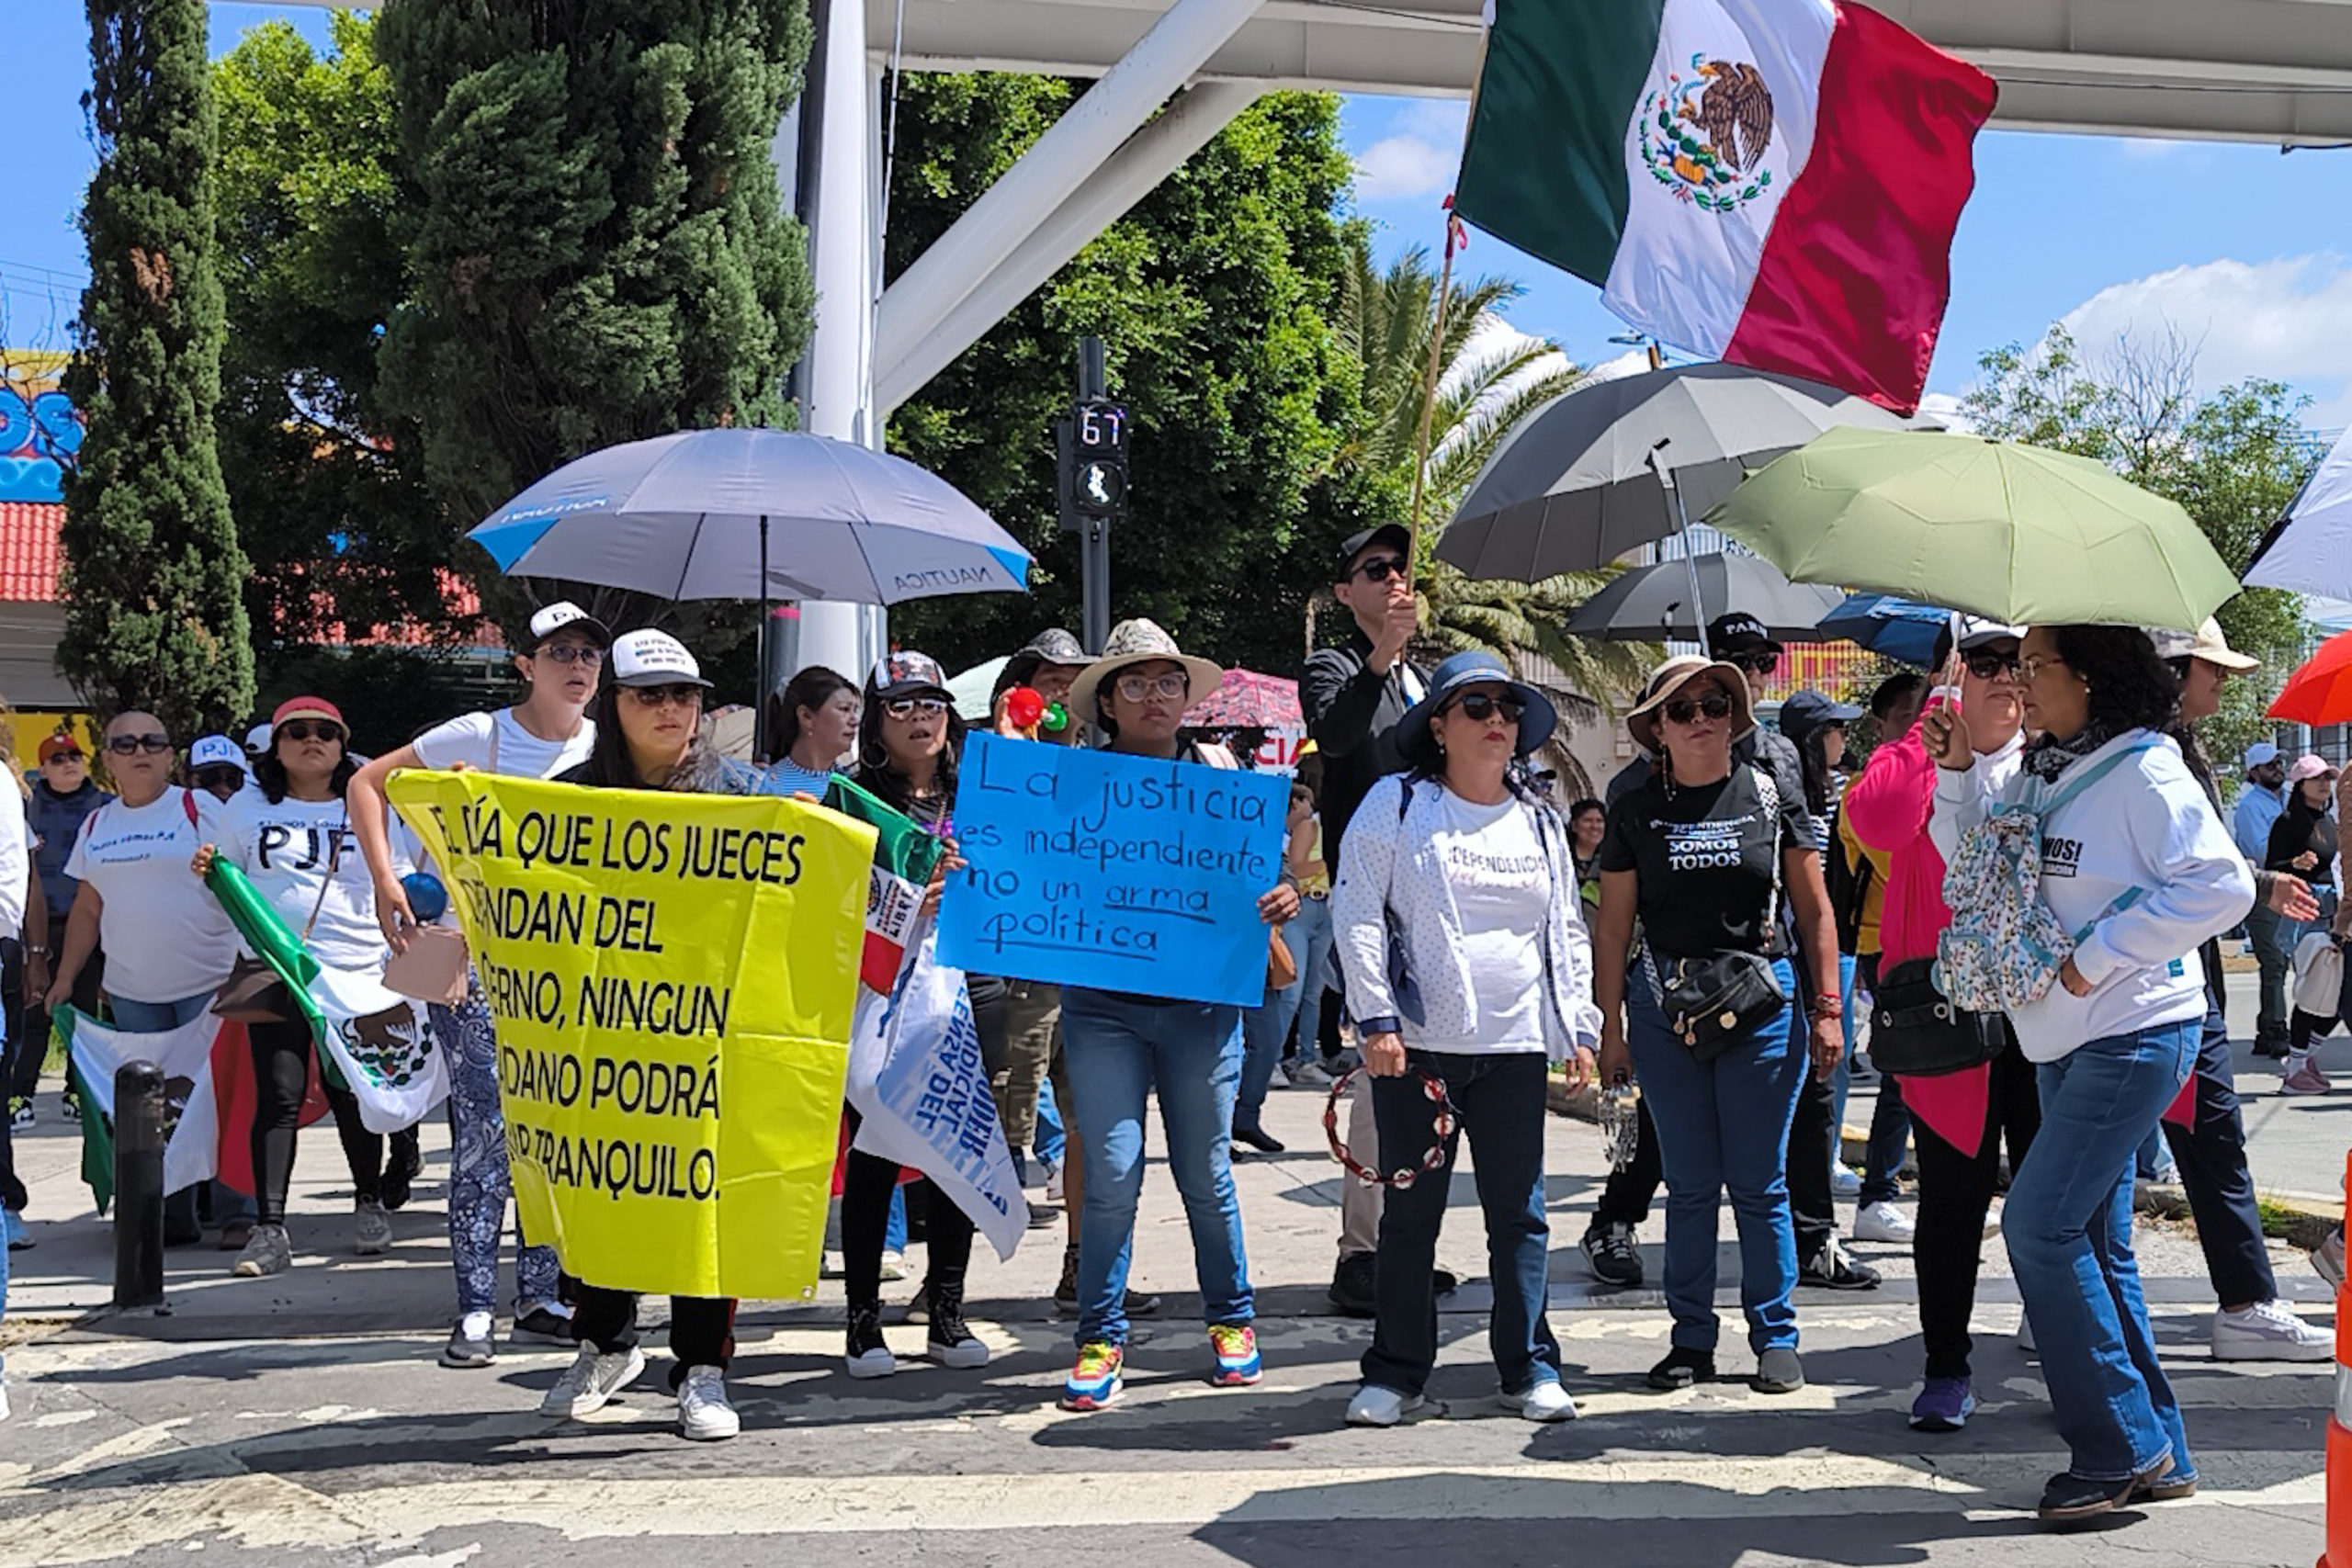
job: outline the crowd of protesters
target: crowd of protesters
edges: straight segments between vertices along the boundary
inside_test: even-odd
[[[1559,721],[1547,695],[1489,653],[1422,663],[1407,531],[1385,525],[1340,541],[1331,570],[1348,636],[1307,658],[1299,687],[1309,739],[1282,826],[1281,874],[1251,911],[1275,932],[1263,1002],[1246,1008],[989,976],[966,977],[987,1076],[1019,1175],[1045,1167],[1032,1227],[1067,1226],[1058,1304],[1075,1323],[1064,1408],[1097,1412],[1120,1399],[1135,1320],[1160,1304],[1128,1280],[1152,1101],[1193,1242],[1211,1384],[1243,1387],[1263,1373],[1233,1149],[1282,1150],[1262,1117],[1272,1088],[1347,1086],[1332,1307],[1373,1323],[1348,1423],[1387,1428],[1420,1411],[1440,1346],[1438,1248],[1458,1145],[1467,1136],[1494,1295],[1489,1325],[1498,1399],[1532,1422],[1577,1416],[1560,1342],[1547,1325],[1546,1105],[1558,1084],[1628,1096],[1628,1136],[1578,1245],[1600,1283],[1645,1281],[1637,1232],[1664,1189],[1666,1350],[1645,1381],[1668,1391],[1722,1378],[1714,1303],[1721,1208],[1731,1205],[1754,1390],[1803,1388],[1801,1291],[1870,1291],[1880,1275],[1846,1250],[1837,1202],[1855,1202],[1854,1239],[1908,1247],[1918,1276],[1922,1373],[1911,1425],[1949,1433],[1975,1413],[1970,1319],[1984,1246],[2004,1237],[2070,1462],[2040,1510],[2060,1523],[2197,1486],[2188,1432],[2154,1351],[2130,1235],[2134,1166],[2162,1147],[2186,1186],[2216,1293],[2215,1358],[2324,1360],[2329,1341],[2282,1305],[2263,1240],[2222,1012],[2221,940],[2244,926],[2263,970],[2256,1050],[2286,1057],[2282,1093],[2326,1091],[2310,1049],[2345,1016],[2341,997],[2293,983],[2352,919],[2337,894],[2337,770],[2254,746],[2231,818],[2193,730],[2246,660],[2210,624],[2195,636],[2096,626],[2009,626],[1954,616],[1928,673],[1892,676],[1858,706],[1802,691],[1759,715],[1783,650],[1763,625],[1735,610],[1649,674],[1623,719],[1636,758],[1597,798],[1558,803],[1541,757]],[[927,899],[945,891],[965,721],[937,662],[900,649],[864,676],[806,668],[771,699],[767,761],[721,752],[695,655],[662,631],[613,632],[573,604],[539,610],[514,649],[521,701],[447,722],[368,761],[333,703],[292,698],[252,739],[177,740],[149,714],[115,715],[104,730],[110,793],[68,734],[42,742],[26,791],[0,790],[0,924],[12,1124],[27,1127],[55,1009],[162,1032],[202,1016],[236,967],[240,941],[201,874],[216,858],[235,865],[324,963],[377,970],[445,913],[412,904],[424,863],[383,793],[400,769],[455,767],[605,788],[822,797],[837,773],[947,840]],[[575,1350],[541,1414],[585,1416],[644,1372],[634,1292],[571,1277],[514,1221],[492,1010],[476,979],[427,1016],[448,1077],[451,1367],[497,1360],[503,1240],[516,1224],[507,1339]],[[1005,662],[985,727],[995,735],[1211,768],[1243,764],[1183,721],[1222,673],[1149,620],[1130,620],[1091,656],[1065,630],[1046,629]],[[914,1169],[850,1151],[839,1188],[848,1375],[893,1375],[881,1290],[921,1238],[925,1359],[955,1370],[989,1360],[963,1315],[975,1223]],[[286,1208],[314,1045],[300,1014],[249,1028],[256,1083],[250,1195],[219,1184],[173,1195],[166,1238],[186,1245],[213,1227],[241,1277],[281,1273],[302,1248]],[[741,1430],[726,1388],[736,1303],[681,1297],[669,1304],[679,1430],[709,1440]],[[415,1127],[383,1137],[328,1093],[355,1197],[351,1248],[379,1254],[422,1166]],[[1865,1026],[1879,1089],[1861,1170],[1845,1166],[1838,1134]],[[2002,935],[2036,918],[2063,930],[2064,958],[2037,976]],[[2022,867],[2009,887],[1947,887],[1954,862]],[[30,1244],[12,1162],[0,1157],[10,1247]],[[1952,1000],[1998,983],[2018,995],[1997,1010]],[[1033,691],[1060,722],[1023,722],[1012,699]],[[1850,770],[1849,732],[1868,720],[1877,744]],[[1906,1151],[1917,1151],[1917,1213],[1903,1209]],[[2022,832],[2032,853],[1989,862]]]

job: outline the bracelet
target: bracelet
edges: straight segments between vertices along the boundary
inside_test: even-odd
[[[30,955],[46,955],[49,950],[45,946],[32,945],[27,947],[26,951]]]
[[[1810,1016],[1816,1018],[1842,1016],[1843,999],[1839,995],[1833,993],[1821,993],[1815,998],[1809,1007]]]

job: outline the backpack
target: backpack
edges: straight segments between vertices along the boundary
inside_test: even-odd
[[[1876,868],[1867,856],[1849,857],[1848,847],[1839,830],[1842,804],[1833,805],[1827,819],[1828,829],[1823,851],[1827,894],[1832,911],[1839,953],[1849,955],[1857,952],[1862,920],[1876,875]]]
[[[2042,824],[2068,801],[2154,742],[2151,740],[2123,749],[2086,768],[2053,796],[2043,801],[2030,782],[2025,799],[2003,807],[1964,834],[1948,866],[1943,893],[1952,921],[1939,939],[1935,986],[1951,1004],[1967,1011],[2012,1013],[2044,998],[2079,942],[2099,922],[2136,902],[2143,890],[2129,889],[2081,931],[2067,932],[2041,894]]]

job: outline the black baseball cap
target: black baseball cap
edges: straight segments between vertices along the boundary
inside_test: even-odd
[[[1708,625],[1706,637],[1711,657],[1717,660],[1728,660],[1738,654],[1768,649],[1775,653],[1783,652],[1783,645],[1770,636],[1760,621],[1747,613],[1734,612],[1718,617]]]
[[[1372,545],[1381,543],[1391,545],[1402,555],[1409,554],[1412,542],[1410,532],[1404,525],[1389,523],[1352,533],[1340,541],[1333,566],[1333,582],[1344,581],[1357,557]]]

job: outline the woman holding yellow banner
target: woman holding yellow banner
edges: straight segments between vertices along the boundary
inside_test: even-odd
[[[1089,1412],[1108,1405],[1121,1391],[1127,1324],[1123,1300],[1144,1167],[1143,1119],[1148,1097],[1157,1089],[1170,1166],[1188,1215],[1217,1386],[1255,1384],[1263,1374],[1253,1334],[1254,1307],[1229,1157],[1230,1130],[1243,1054],[1238,1008],[1063,987],[1064,1055],[1085,1176],[1080,1235],[1078,1356],[1060,1401],[1064,1408]],[[1101,657],[1073,682],[1068,705],[1110,738],[1110,750],[1129,755],[1205,763],[1198,747],[1180,747],[1177,734],[1186,709],[1213,693],[1223,678],[1217,664],[1182,654],[1171,636],[1147,619],[1115,626]],[[1298,912],[1298,890],[1286,880],[1257,899],[1259,915],[1277,925]]]
[[[867,682],[854,783],[925,829],[949,840],[948,852],[934,870],[924,906],[934,910],[945,873],[956,865],[950,820],[956,790],[956,764],[963,730],[939,665],[924,654],[904,650],[878,662]],[[898,1163],[852,1147],[843,1168],[841,1219],[848,1312],[846,1367],[853,1378],[888,1377],[898,1369],[879,1326],[881,1270],[892,1195],[904,1172]],[[921,1301],[928,1324],[926,1354],[943,1367],[974,1370],[989,1363],[989,1349],[967,1327],[961,1312],[975,1228],[972,1219],[934,1188],[927,1210],[927,1270]],[[967,989],[985,1059],[1001,1058],[1005,1020],[1005,983],[994,976],[967,975]],[[854,1109],[849,1111],[852,1137],[859,1125]]]
[[[688,650],[664,632],[639,629],[613,640],[610,680],[596,703],[596,739],[588,761],[559,775],[557,782],[590,786],[743,795],[762,793],[760,771],[713,750],[701,737],[700,716],[707,682]],[[573,1323],[582,1343],[574,1361],[538,1407],[543,1416],[578,1419],[601,1408],[645,1370],[636,1323],[639,1292],[582,1281]],[[672,1297],[670,1340],[675,1361],[669,1381],[677,1396],[681,1434],[696,1441],[731,1438],[740,1433],[740,1418],[729,1401],[723,1378],[732,1355],[733,1299]]]

